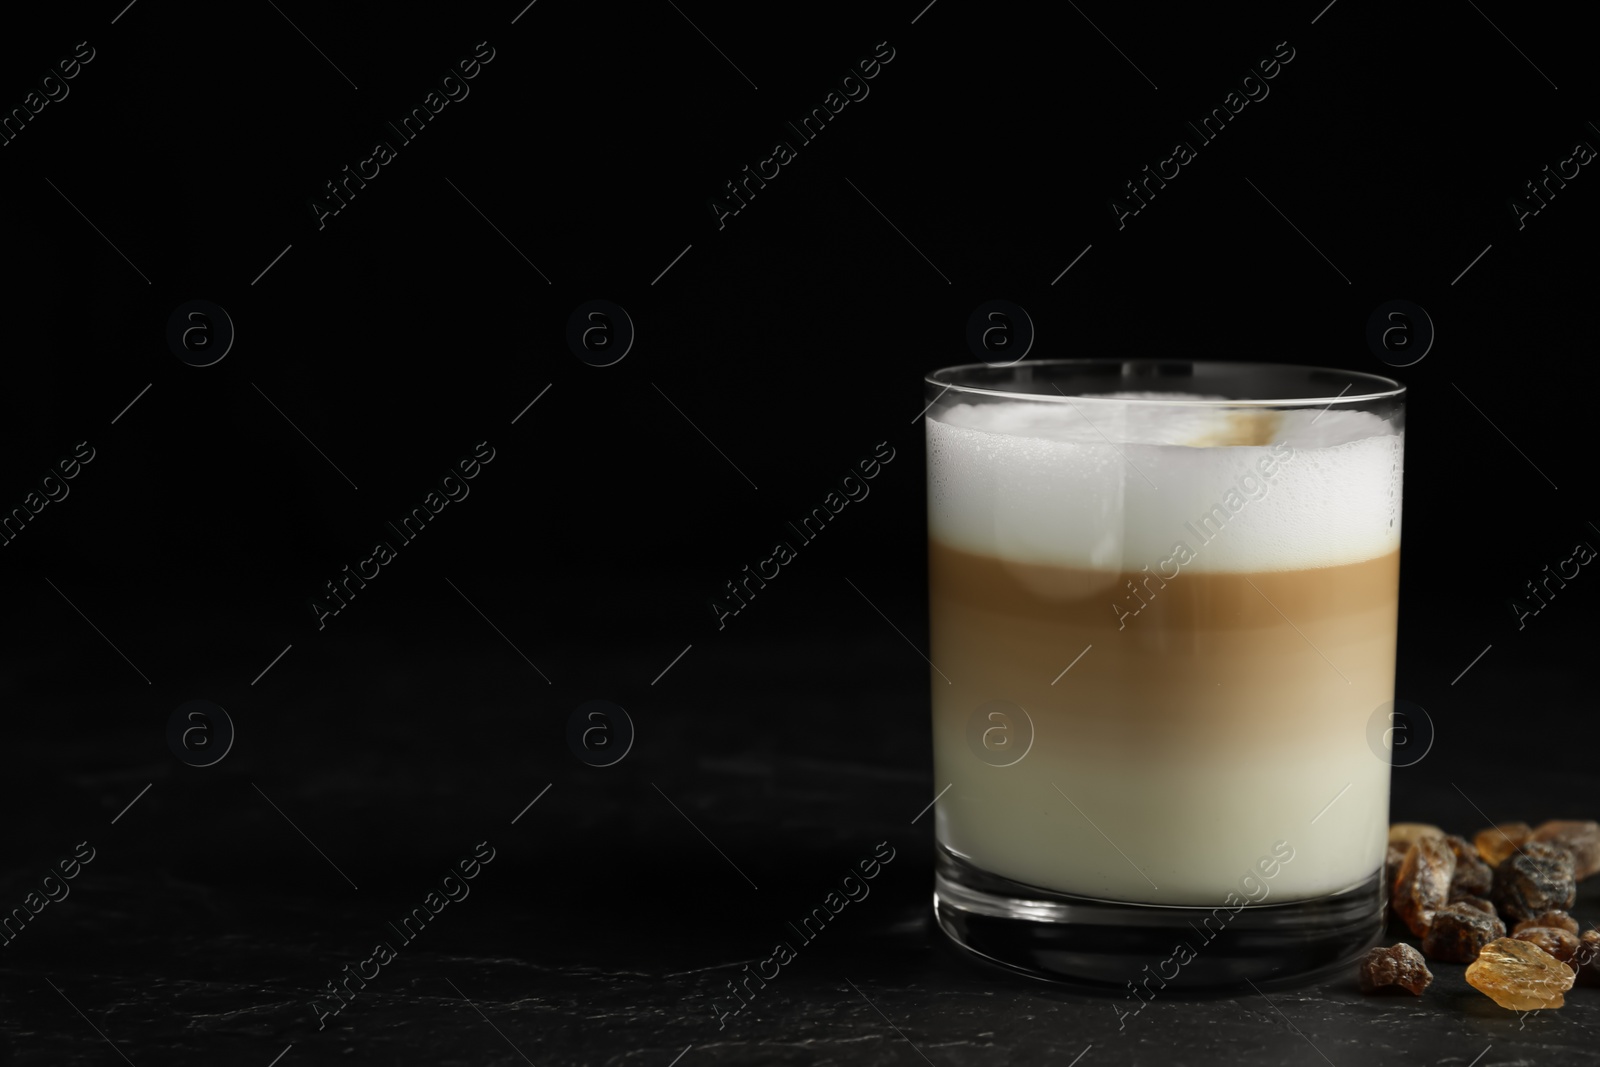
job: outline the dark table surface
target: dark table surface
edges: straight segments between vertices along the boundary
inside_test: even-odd
[[[49,904],[4,951],[1,1026],[7,1063],[371,1064],[1022,1063],[1143,1064],[1566,1063],[1599,1061],[1600,989],[1579,986],[1561,1009],[1518,1016],[1466,986],[1461,965],[1434,964],[1435,982],[1420,999],[1362,997],[1351,974],[1273,993],[1194,998],[1165,992],[1132,1016],[1131,1003],[980,969],[955,956],[930,921],[932,798],[923,663],[888,626],[858,620],[830,634],[700,641],[651,688],[671,651],[551,645],[540,658],[565,677],[609,678],[588,695],[626,693],[638,737],[622,762],[602,769],[581,764],[564,745],[567,684],[547,687],[489,628],[425,626],[411,641],[346,637],[275,666],[259,709],[235,722],[248,742],[208,769],[178,764],[149,722],[103,736],[88,756],[81,741],[42,726],[9,751],[13,849],[0,889],[10,907],[82,839],[96,849],[62,902]],[[1590,814],[1595,777],[1557,772],[1535,806],[1512,784],[1450,766],[1461,754],[1446,730],[1427,760],[1395,772],[1395,812],[1471,833],[1494,813]],[[738,1014],[719,1021],[714,1005],[743,967],[765,957],[834,879],[885,841],[896,851],[875,882]],[[482,841],[495,856],[409,945],[391,929]],[[383,939],[398,953],[324,1029],[311,1001]],[[1485,662],[1477,691],[1486,700],[1518,680]],[[1588,923],[1600,915],[1600,897],[1590,885],[1575,910]],[[347,705],[354,685],[368,689],[364,717]]]

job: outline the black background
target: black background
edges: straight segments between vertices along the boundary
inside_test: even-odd
[[[62,989],[137,1062],[262,1061],[275,1056],[442,1063],[450,1049],[522,1062],[416,958],[319,1034],[304,1002],[382,926],[482,838],[506,856],[435,948],[481,961],[457,985],[504,1004],[497,1021],[536,1062],[625,1062],[628,1052],[731,1040],[700,1018],[716,988],[833,875],[889,836],[904,849],[893,900],[870,924],[926,954],[929,821],[908,821],[933,794],[926,713],[926,626],[921,374],[974,359],[964,339],[970,311],[996,297],[1026,307],[1038,331],[1029,358],[1112,356],[1273,360],[1395,374],[1409,386],[1399,696],[1427,710],[1434,748],[1395,776],[1394,813],[1469,832],[1491,819],[1594,815],[1590,711],[1595,596],[1587,569],[1520,632],[1507,598],[1599,534],[1590,505],[1594,183],[1587,166],[1520,229],[1508,201],[1581,140],[1595,145],[1587,40],[1561,14],[1506,6],[1173,9],[1064,7],[636,4],[228,6],[145,0],[56,10],[0,35],[0,107],[19,107],[39,76],[86,39],[96,56],[0,153],[7,222],[0,508],[17,507],[57,459],[87,439],[96,457],[1,553],[8,908],[80,839],[101,849],[71,901],[46,909],[0,960],[10,1053],[23,1063],[113,1056],[43,979]],[[905,1043],[805,1047],[814,999],[871,954],[843,943],[712,1057],[913,1061]],[[707,602],[880,441],[896,450],[873,489],[723,630]],[[308,602],[484,439],[496,459],[322,630]],[[1295,54],[1255,101],[1121,229],[1109,202],[1284,40]],[[483,40],[495,56],[425,130],[321,228],[307,204]],[[708,202],[884,40],[895,55],[823,133],[721,227]],[[566,747],[567,716],[592,698],[625,706],[639,734],[624,763],[590,769]],[[167,716],[192,698],[223,705],[239,734],[224,762],[196,770],[166,747]],[[1372,310],[1397,298],[1425,307],[1438,336],[1421,363],[1391,371],[1364,339]],[[588,366],[564,340],[571,311],[595,298],[625,307],[638,336],[620,363]],[[225,307],[238,335],[221,363],[189,367],[165,340],[173,309],[196,298]],[[619,972],[652,976],[625,1033],[591,1034],[584,981]],[[1014,1025],[958,1023],[935,1062],[1026,1055],[1030,1036]],[[1270,1011],[1238,1033],[1188,1043],[1292,1060],[1309,1050]],[[488,960],[530,961],[549,1018],[518,1018],[517,974],[488,981]],[[1064,1013],[1110,1011],[987,976],[970,983]],[[917,976],[898,1025],[966,978]],[[838,1028],[883,1026],[860,997]],[[1181,1020],[1148,1036],[1175,1049]],[[130,991],[163,990],[159,1011]]]

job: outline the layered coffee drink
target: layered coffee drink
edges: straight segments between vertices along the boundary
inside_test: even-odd
[[[932,686],[936,788],[936,833],[943,850],[972,868],[1030,888],[1129,904],[1214,907],[1270,854],[1270,902],[1313,900],[1369,883],[1384,863],[1389,789],[1388,735],[1370,728],[1394,699],[1403,433],[1388,420],[1363,409],[1228,407],[1220,398],[1120,393],[946,403],[927,418]]]

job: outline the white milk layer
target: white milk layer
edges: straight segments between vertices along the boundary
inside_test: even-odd
[[[951,546],[1016,561],[1134,572],[1168,557],[1180,540],[1197,548],[1194,533],[1208,539],[1225,524],[1227,534],[1206,545],[1186,568],[1226,571],[1292,570],[1374,559],[1398,548],[1400,534],[1399,481],[1404,440],[1376,415],[1351,410],[1225,410],[1097,400],[957,404],[927,419],[930,533]]]

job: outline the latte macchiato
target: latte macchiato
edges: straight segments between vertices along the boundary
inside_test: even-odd
[[[1105,900],[1171,905],[1214,905],[1275,842],[1288,841],[1295,855],[1271,881],[1272,901],[1308,900],[1355,887],[1383,867],[1390,765],[1368,745],[1368,722],[1394,695],[1403,435],[1381,417],[1357,410],[1287,410],[1165,405],[1161,393],[1033,401],[1019,399],[949,405],[928,417],[931,647],[936,789],[951,785],[937,805],[937,841],[978,869],[1030,886]]]

